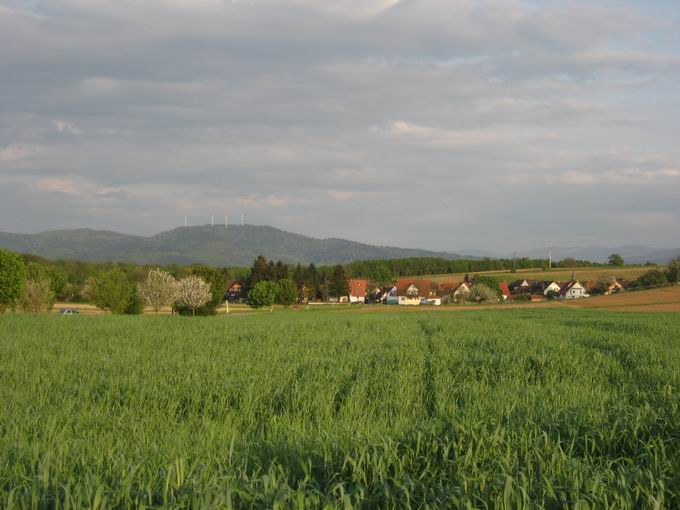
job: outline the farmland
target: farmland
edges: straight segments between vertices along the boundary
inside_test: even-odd
[[[529,308],[462,312],[354,313],[349,311],[260,313],[195,319],[165,316],[119,317],[1,315],[0,324],[0,508],[113,508],[128,507],[200,508],[259,507],[292,508],[408,507],[583,508],[667,508],[680,507],[680,317],[676,314],[615,313],[589,310]]]
[[[567,268],[562,268],[550,270],[534,269],[520,269],[515,272],[503,271],[489,271],[473,273],[481,275],[491,276],[501,281],[514,281],[520,279],[530,279],[564,281],[569,280],[573,273],[580,281],[596,281],[601,277],[609,277],[624,278],[632,281],[651,269],[657,269],[661,266],[632,266],[614,267],[603,266],[599,267]],[[436,275],[433,279],[439,282],[454,281],[462,281],[466,273],[457,273],[451,274]]]

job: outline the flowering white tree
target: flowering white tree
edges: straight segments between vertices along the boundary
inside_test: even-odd
[[[150,271],[145,281],[139,283],[137,286],[138,295],[143,299],[145,303],[157,313],[163,307],[172,305],[178,297],[178,283],[173,276],[165,271],[158,269]]]
[[[187,307],[192,309],[192,315],[195,315],[195,310],[209,302],[212,297],[211,286],[200,278],[196,276],[188,276],[178,281],[177,285],[178,291],[176,302],[178,305]]]
[[[40,279],[29,279],[26,283],[26,285],[22,299],[22,305],[25,310],[30,312],[37,313],[47,311],[52,307],[54,300],[54,294],[51,288],[51,283],[49,279],[44,278]]]

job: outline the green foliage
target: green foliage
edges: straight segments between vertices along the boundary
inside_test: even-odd
[[[636,288],[652,288],[662,286],[667,284],[668,280],[666,272],[661,270],[654,269],[648,271],[634,281],[631,287]]]
[[[23,294],[26,282],[26,268],[21,256],[10,251],[0,249],[0,313],[7,307],[14,307]]]
[[[475,285],[481,284],[495,291],[498,297],[500,298],[502,291],[500,287],[500,282],[495,278],[491,276],[481,275],[474,275],[474,281]]]
[[[248,303],[251,307],[255,308],[270,307],[277,301],[278,297],[279,287],[276,282],[268,281],[260,281],[248,292]]]
[[[472,287],[470,291],[467,295],[467,300],[473,302],[481,303],[486,302],[497,302],[500,298],[500,294],[494,289],[483,283],[475,283]]]
[[[211,300],[205,305],[201,309],[200,315],[215,314],[215,309],[223,303],[225,298],[226,293],[229,282],[229,271],[225,268],[215,268],[200,264],[195,264],[191,266],[190,273],[192,275],[197,276],[210,285],[211,291]]]
[[[33,278],[28,278],[21,300],[22,307],[26,312],[37,313],[46,312],[51,309],[54,302],[54,293],[51,287],[51,281],[47,275],[38,275]]]
[[[124,313],[130,315],[138,315],[143,313],[145,304],[143,299],[138,295],[137,291],[133,286],[133,293],[130,301]]]
[[[667,266],[666,276],[669,283],[675,283],[680,281],[680,257],[669,263],[668,268]]]
[[[277,296],[277,302],[282,305],[289,306],[294,303],[297,299],[297,289],[295,284],[292,280],[288,279],[282,279],[277,282],[278,287]]]
[[[334,269],[328,285],[329,294],[334,297],[348,296],[349,294],[348,278],[344,268],[342,265],[336,265]]]
[[[173,317],[77,317],[3,315],[0,319],[0,358],[2,403],[0,411],[0,508],[382,508],[671,509],[680,507],[680,409],[677,391],[680,386],[680,318],[675,314],[620,314],[583,311],[525,309],[447,314],[439,312],[368,314],[343,311],[269,314],[189,321]]]
[[[126,312],[132,304],[135,293],[135,287],[121,270],[117,269],[112,270],[99,274],[91,280],[88,292],[89,296],[97,307],[103,310],[108,310],[115,314],[122,314]]]
[[[624,264],[624,260],[622,256],[618,254],[611,254],[608,258],[608,264],[612,266],[623,266]]]

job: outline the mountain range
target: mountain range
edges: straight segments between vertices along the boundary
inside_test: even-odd
[[[0,247],[53,259],[67,259],[98,262],[115,261],[145,264],[189,264],[198,262],[216,266],[248,266],[259,255],[289,263],[307,263],[325,264],[344,263],[356,260],[385,259],[412,257],[439,257],[448,259],[471,258],[512,258],[512,254],[499,255],[485,250],[467,249],[457,253],[371,245],[337,238],[319,239],[289,232],[268,226],[244,225],[229,225],[227,230],[222,226],[207,225],[176,228],[147,237],[102,230],[82,229],[48,231],[36,234],[17,234],[0,232]],[[665,263],[680,255],[680,249],[662,249],[639,245],[626,245],[615,247],[598,246],[578,247],[552,247],[553,260],[561,260],[568,257],[605,263],[610,254],[619,253],[627,263]],[[536,259],[547,258],[548,250],[543,248],[516,252],[516,256]]]
[[[69,259],[98,262],[105,261],[116,261],[146,264],[189,264],[198,262],[216,266],[249,266],[258,255],[288,263],[319,264],[347,263],[354,260],[385,259],[412,257],[440,257],[448,259],[464,258],[458,254],[425,250],[371,245],[337,238],[319,239],[292,233],[268,226],[242,225],[229,225],[226,230],[223,223],[220,227],[208,225],[175,228],[149,237],[128,235],[110,231],[83,229],[49,231],[36,234],[16,234],[0,232],[0,247],[23,253],[28,253],[51,259]]]

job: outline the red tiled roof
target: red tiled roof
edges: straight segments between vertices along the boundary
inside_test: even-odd
[[[367,283],[365,279],[350,279],[349,282],[350,295],[357,297],[366,297],[366,283]]]

